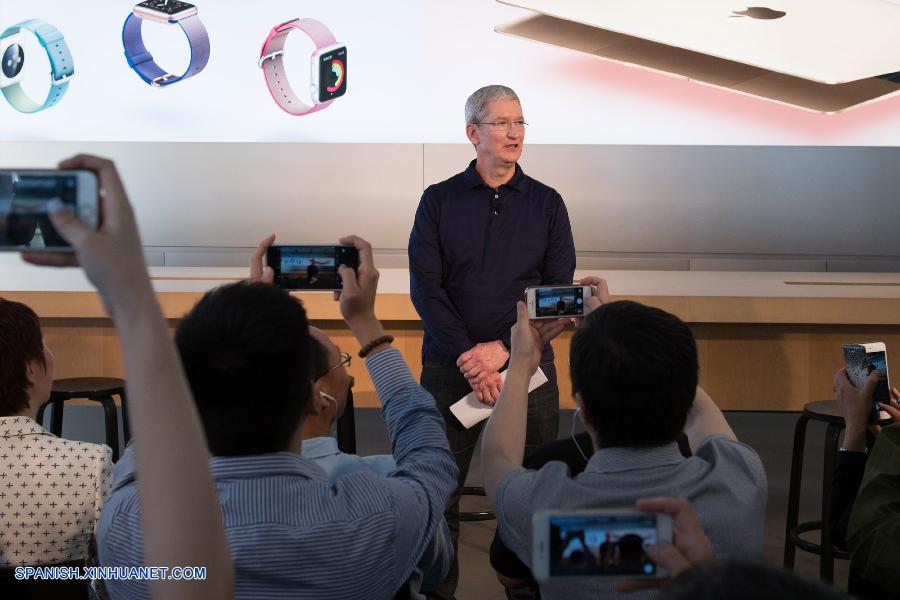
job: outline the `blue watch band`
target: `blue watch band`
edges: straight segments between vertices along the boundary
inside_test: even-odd
[[[124,23],[122,36],[126,59],[130,67],[147,83],[155,87],[164,87],[193,76],[201,72],[207,64],[210,56],[210,44],[207,31],[197,14],[177,21],[188,38],[191,51],[191,58],[186,72],[180,76],[168,73],[157,65],[143,43],[141,28],[144,20],[132,13],[127,18]]]
[[[39,103],[28,96],[19,83],[2,89],[3,94],[12,106],[23,113],[35,113],[55,105],[61,100],[68,88],[69,80],[74,74],[74,60],[61,32],[55,27],[41,20],[33,19],[9,27],[0,35],[0,39],[24,30],[31,32],[36,37],[47,53],[51,68],[50,80],[51,85],[47,96],[43,102]]]

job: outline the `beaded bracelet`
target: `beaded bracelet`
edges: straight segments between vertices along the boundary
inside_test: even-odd
[[[389,344],[394,341],[394,337],[390,335],[384,335],[373,340],[368,343],[360,350],[358,354],[360,358],[366,358],[367,355],[378,346],[385,343]]]

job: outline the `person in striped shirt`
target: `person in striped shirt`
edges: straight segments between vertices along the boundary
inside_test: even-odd
[[[323,469],[299,454],[303,421],[312,409],[312,359],[307,317],[303,305],[285,291],[262,282],[239,282],[212,290],[182,319],[175,340],[204,426],[213,458],[209,461],[235,571],[235,598],[365,599],[392,598],[411,575],[440,522],[448,499],[454,493],[458,471],[446,440],[443,421],[430,395],[417,383],[399,351],[393,348],[374,312],[378,277],[369,243],[354,236],[339,241],[359,248],[360,265],[357,271],[341,266],[344,289],[340,297],[340,312],[365,353],[366,365],[379,397],[398,469],[387,476],[365,471],[352,472],[330,483]],[[113,491],[102,513],[97,535],[101,566],[143,565],[141,521],[132,453],[127,449],[114,472]],[[106,581],[112,597],[148,598],[146,580]]]

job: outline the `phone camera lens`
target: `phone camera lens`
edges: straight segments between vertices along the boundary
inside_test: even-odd
[[[24,50],[19,44],[12,44],[5,51],[2,58],[2,72],[7,78],[11,79],[20,73],[24,64]]]

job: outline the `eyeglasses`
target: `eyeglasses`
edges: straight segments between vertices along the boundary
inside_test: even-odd
[[[324,372],[318,375],[315,379],[316,380],[320,379],[328,374],[332,371],[341,367],[349,367],[351,363],[352,359],[352,355],[345,352],[340,352],[340,359],[341,359],[339,363],[331,367]]]
[[[479,122],[474,124],[479,125],[484,125],[489,126],[489,128],[495,131],[507,131],[511,129],[516,130],[523,130],[529,124],[524,120],[512,120],[500,119],[492,122]]]

